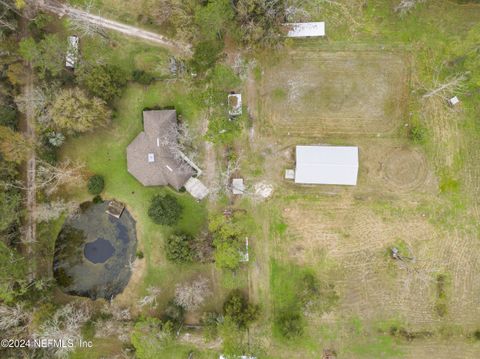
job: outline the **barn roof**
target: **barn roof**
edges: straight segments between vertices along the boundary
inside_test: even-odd
[[[194,174],[194,170],[180,156],[179,151],[176,147],[178,134],[176,130],[176,110],[155,110],[153,111],[143,111],[144,129],[127,147],[127,166],[130,173],[145,186],[170,185],[178,190],[183,187],[189,178]]]
[[[347,185],[356,185],[358,172],[358,147],[348,146],[296,146],[296,153],[295,183],[306,184],[324,184]]]

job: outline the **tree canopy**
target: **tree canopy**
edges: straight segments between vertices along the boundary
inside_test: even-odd
[[[65,56],[68,45],[68,41],[57,34],[47,34],[43,39],[37,42],[31,37],[22,40],[19,44],[19,52],[23,59],[31,63],[32,65],[37,71],[40,77],[45,77],[49,75],[54,77],[59,75],[65,68]]]
[[[99,65],[95,66],[81,66],[76,74],[78,79],[79,83],[93,95],[108,102],[110,101],[121,93],[122,89],[127,84],[127,73],[118,66],[110,65]]]
[[[171,235],[166,239],[165,246],[165,250],[167,259],[174,262],[181,263],[191,262],[194,258],[194,254],[192,248],[192,244],[193,238],[189,234],[183,233],[176,233]]]
[[[0,153],[4,159],[11,162],[20,163],[24,161],[31,146],[27,139],[20,133],[14,131],[10,128],[5,126],[0,126]]]
[[[164,195],[157,195],[152,198],[150,206],[148,212],[149,217],[156,223],[162,225],[173,225],[177,223],[181,216],[182,212],[182,207],[174,196],[168,194]]]
[[[96,97],[90,98],[86,95],[84,91],[78,88],[62,89],[55,99],[50,110],[50,114],[53,122],[57,129],[65,131],[70,134],[92,131],[95,128],[107,125],[110,121],[111,117],[111,113],[104,101]]]

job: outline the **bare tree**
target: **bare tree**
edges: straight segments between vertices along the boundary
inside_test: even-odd
[[[444,99],[446,99],[445,93],[446,91],[451,92],[463,92],[465,87],[465,82],[467,79],[467,74],[463,73],[447,79],[441,83],[437,78],[434,78],[433,83],[433,89],[430,89],[427,93],[422,96],[423,100],[429,98],[433,96],[439,96]]]
[[[153,307],[157,306],[157,298],[161,291],[160,288],[154,287],[148,287],[147,290],[147,295],[138,301],[138,303],[139,307],[143,307],[147,305]]]
[[[394,7],[394,11],[400,14],[400,15],[404,15],[408,13],[413,10],[413,9],[417,4],[425,2],[427,0],[401,0],[399,4]]]
[[[52,339],[61,340],[67,343],[70,341],[77,343],[82,339],[81,331],[80,330],[82,326],[90,317],[90,313],[85,306],[76,306],[73,304],[67,304],[55,312],[51,319],[42,324],[38,333],[34,333],[32,337],[39,339]],[[66,345],[59,347],[49,347],[49,349],[55,357],[62,358],[67,358],[70,352],[76,348]]]
[[[36,184],[37,188],[44,189],[47,195],[54,193],[61,185],[80,185],[84,184],[83,177],[83,172],[84,166],[79,164],[73,164],[68,160],[63,161],[56,166],[54,166],[47,162],[39,159],[37,169]]]
[[[20,330],[24,329],[20,327],[22,327],[27,324],[31,314],[24,308],[21,305],[17,304],[14,306],[8,306],[3,303],[0,307],[0,331],[7,331],[11,333],[15,332],[20,329]]]
[[[175,290],[175,303],[187,310],[196,310],[204,302],[206,298],[212,294],[209,283],[208,279],[204,277],[199,277],[193,281],[188,283],[178,284]]]
[[[13,17],[9,15],[10,9],[6,8],[3,8],[0,14],[0,29],[6,29],[12,31],[16,30],[17,24],[17,23]]]
[[[69,214],[74,213],[77,209],[79,205],[75,202],[71,201],[66,203],[64,200],[57,200],[59,201],[54,201],[42,203],[37,205],[35,209],[35,217],[38,222],[46,222],[58,218],[63,213]]]
[[[108,39],[108,35],[104,28],[97,23],[92,22],[87,20],[83,17],[75,13],[71,13],[68,20],[68,25],[72,32],[76,34],[81,37],[92,37],[98,35],[105,39]],[[93,2],[94,1],[90,0],[84,4],[84,11],[91,14],[95,11]],[[97,15],[101,16],[100,15],[97,11]]]
[[[227,193],[232,191],[231,181],[232,175],[240,169],[240,162],[241,156],[239,155],[233,160],[228,161],[227,165],[225,169],[219,173],[215,183],[212,184],[209,189],[211,194]]]

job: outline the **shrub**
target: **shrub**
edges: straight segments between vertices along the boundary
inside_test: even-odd
[[[155,79],[156,78],[152,75],[142,70],[134,70],[132,76],[134,81],[141,84],[146,85],[148,85],[152,83]]]
[[[182,212],[182,208],[177,199],[174,196],[166,194],[168,195],[157,195],[152,198],[150,206],[148,212],[149,217],[156,223],[162,225],[173,225],[177,223],[181,216]]]
[[[184,317],[184,308],[177,304],[176,304],[173,300],[168,303],[167,307],[166,307],[162,317],[162,321],[166,323],[172,323],[175,328],[179,328],[183,323]]]
[[[244,329],[253,321],[258,317],[259,309],[257,306],[250,304],[244,295],[239,291],[235,289],[230,295],[225,302],[223,308],[224,312],[224,316],[229,318],[236,324],[238,328]]]
[[[92,202],[96,204],[101,203],[103,202],[103,198],[99,195],[96,195],[92,200]]]
[[[413,142],[417,144],[421,144],[425,142],[427,134],[427,132],[426,128],[420,125],[414,125],[410,127],[409,131],[408,136]]]
[[[62,287],[66,287],[70,286],[73,282],[73,278],[67,274],[65,270],[62,268],[58,268],[54,273],[55,278],[58,284]]]
[[[181,263],[190,262],[194,259],[194,254],[192,248],[192,243],[193,239],[190,235],[183,233],[176,233],[168,237],[165,244],[165,250],[167,259],[174,262]]]
[[[194,70],[200,73],[204,72],[213,67],[217,60],[219,55],[223,48],[223,43],[219,41],[211,40],[207,41],[203,41],[198,43],[195,48],[191,64]]]
[[[142,259],[144,258],[144,254],[143,251],[139,250],[136,252],[136,256],[138,259]]]
[[[275,325],[278,331],[282,337],[289,339],[303,335],[303,325],[301,315],[297,312],[293,310],[285,310],[280,313],[275,319]]]
[[[88,192],[93,195],[95,196],[100,194],[104,189],[104,178],[100,175],[92,175],[88,180],[87,186],[88,188]]]

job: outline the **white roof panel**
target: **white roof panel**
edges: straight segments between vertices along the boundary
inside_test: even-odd
[[[284,24],[288,29],[287,37],[314,37],[325,36],[325,22],[309,22],[305,23],[292,23]]]
[[[348,146],[296,146],[296,153],[295,183],[308,184],[323,184],[346,185],[356,185],[358,172],[358,147]]]

